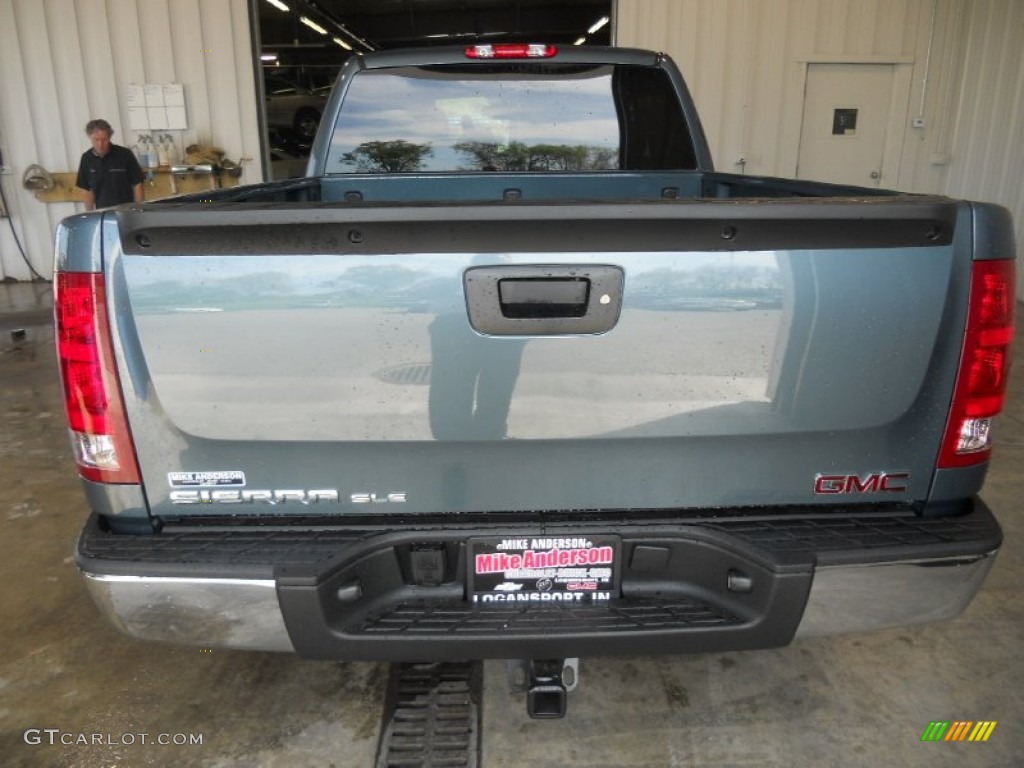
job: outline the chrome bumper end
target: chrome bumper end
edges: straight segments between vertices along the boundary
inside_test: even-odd
[[[102,575],[85,572],[87,588],[98,607],[115,626],[127,634],[141,639],[210,648],[292,652],[294,648],[285,626],[273,580],[257,580],[214,578],[187,578]]]
[[[795,638],[869,631],[953,619],[964,610],[980,588],[995,561],[997,550],[980,556],[886,563],[817,567],[805,610]]]

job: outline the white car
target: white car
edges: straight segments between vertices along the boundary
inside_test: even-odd
[[[315,136],[323,110],[330,92],[330,87],[309,89],[287,80],[277,77],[268,77],[265,82],[265,101],[268,127],[293,136],[296,140],[310,142]]]

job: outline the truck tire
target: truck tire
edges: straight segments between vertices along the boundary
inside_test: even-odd
[[[310,140],[314,138],[317,130],[321,115],[318,111],[312,108],[306,107],[301,109],[296,113],[293,124],[294,132],[301,138]]]

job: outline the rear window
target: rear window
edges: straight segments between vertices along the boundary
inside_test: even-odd
[[[478,66],[411,67],[358,71],[350,84],[331,140],[326,169],[327,174],[477,171],[577,172],[619,170],[694,170],[696,166],[693,144],[669,77],[657,67],[616,65],[594,66],[519,63]]]

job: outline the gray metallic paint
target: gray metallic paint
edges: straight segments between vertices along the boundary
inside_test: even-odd
[[[166,472],[178,470],[243,470],[251,488],[337,488],[342,494],[406,492],[405,512],[516,510],[544,508],[651,508],[836,502],[812,495],[813,478],[820,472],[911,471],[908,493],[884,497],[885,502],[922,500],[926,495],[956,361],[939,334],[953,273],[952,248],[933,249],[740,253],[620,253],[610,259],[626,272],[622,314],[613,331],[597,336],[489,338],[472,332],[468,321],[461,274],[472,266],[607,263],[610,254],[415,254],[392,257],[328,255],[298,257],[252,256],[116,257],[113,268],[125,277],[119,300],[132,302],[131,312],[117,312],[130,374],[123,383],[150,501],[156,514],[169,513]],[[473,407],[472,381],[508,354],[522,356],[506,402]],[[418,365],[435,372],[418,385],[389,381],[389,372]],[[722,295],[722,278],[758,296]],[[287,503],[256,512],[294,512]],[[209,513],[203,506],[173,510],[185,514]],[[599,466],[620,468],[615,474],[593,471]],[[863,276],[887,273],[881,284]]]

